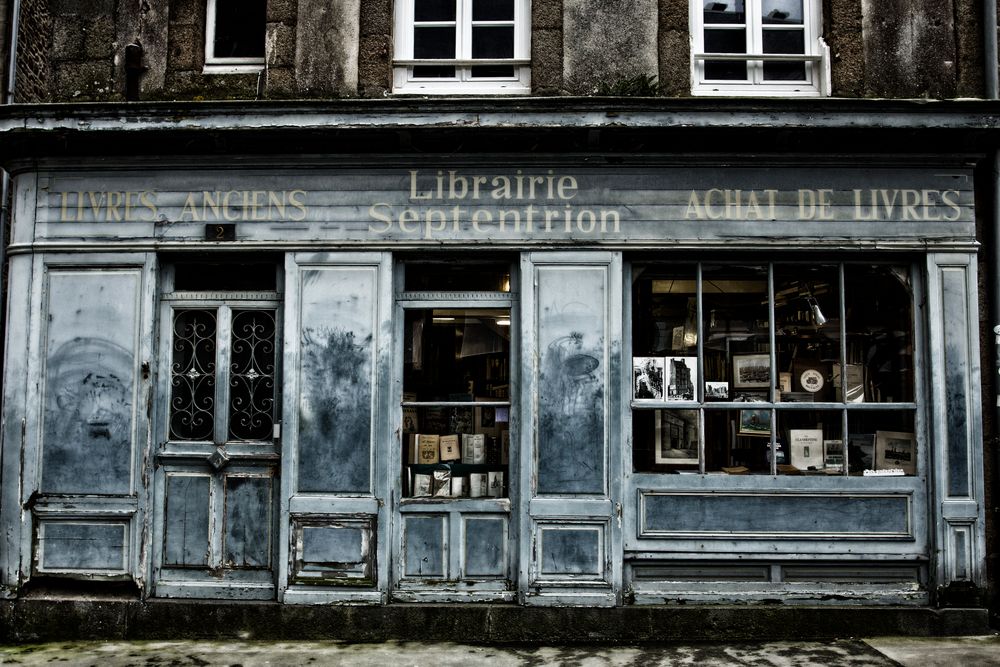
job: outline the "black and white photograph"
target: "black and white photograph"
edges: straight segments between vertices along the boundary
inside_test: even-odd
[[[699,464],[698,451],[698,412],[691,410],[657,410],[655,418],[656,439],[655,458],[654,463],[659,464],[683,466],[695,465]]]
[[[665,370],[663,357],[633,357],[633,400],[651,400],[660,401],[664,400],[664,388]]]
[[[730,395],[728,382],[721,382],[707,381],[705,384],[705,396],[706,400],[728,400]]]
[[[904,475],[914,475],[916,471],[916,442],[914,433],[887,431],[877,431],[875,435],[875,470],[890,470],[897,469],[902,470]]]
[[[737,355],[733,357],[733,383],[734,389],[770,388],[770,358],[768,354],[752,354],[750,355]]]
[[[861,473],[866,470],[875,470],[874,457],[875,433],[853,433],[848,436],[847,453],[850,473]]]
[[[691,401],[696,400],[697,372],[697,357],[666,357],[665,364],[667,375],[667,385],[666,400],[673,401]]]

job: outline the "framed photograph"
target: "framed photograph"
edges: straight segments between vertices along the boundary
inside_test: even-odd
[[[696,400],[697,374],[697,357],[665,357],[665,365],[667,381],[665,399],[669,401],[691,401]]]
[[[733,383],[734,389],[768,389],[770,385],[770,358],[768,354],[753,354],[749,355],[733,355]]]
[[[672,411],[668,412],[657,410],[655,414],[655,420],[656,442],[654,463],[668,465],[698,465],[699,461],[697,440],[697,431],[698,417],[696,411]]]
[[[764,391],[735,391],[731,399],[734,402],[754,403],[767,402],[768,400],[768,392]]]
[[[914,475],[916,471],[916,442],[915,433],[884,431],[876,431],[875,438],[875,470],[901,469],[904,475]]]
[[[771,432],[771,411],[768,409],[745,409],[740,411],[740,416],[738,434],[748,436],[770,436]]]
[[[633,357],[633,400],[647,400],[660,401],[664,400],[665,365],[663,357]]]
[[[705,384],[705,396],[706,400],[729,400],[729,382],[719,382],[707,381]]]

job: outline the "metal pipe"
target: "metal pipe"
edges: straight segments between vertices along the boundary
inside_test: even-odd
[[[20,0],[12,0],[12,4],[10,24],[10,42],[7,77],[3,103],[11,105],[14,101],[14,93],[16,81],[17,54],[19,30],[20,8],[21,3]]]
[[[987,99],[998,99],[1000,95],[1000,74],[998,74],[997,0],[985,0],[983,25],[984,35],[984,64],[985,92]]]

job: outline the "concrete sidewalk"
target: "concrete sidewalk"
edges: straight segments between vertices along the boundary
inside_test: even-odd
[[[337,665],[356,667],[521,667],[549,665],[572,667],[634,666],[651,667],[686,665],[697,667],[755,666],[780,667],[842,666],[847,667],[935,667],[975,667],[1000,666],[1000,637],[994,635],[972,637],[851,639],[813,642],[794,641],[720,644],[707,643],[622,646],[594,645],[530,646],[490,646],[451,643],[387,642],[382,643],[210,641],[72,642],[0,647],[0,665],[82,665],[99,667],[168,666],[287,667]]]

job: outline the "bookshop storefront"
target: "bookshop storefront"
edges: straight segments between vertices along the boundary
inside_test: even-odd
[[[101,165],[38,166],[15,173],[16,213],[11,246],[3,444],[3,583],[12,595],[38,581],[132,582],[143,596],[275,600],[288,603],[481,601],[600,606],[691,601],[796,601],[928,605],[942,586],[985,586],[976,246],[972,169],[960,164],[705,164],[645,157],[642,161],[499,156],[462,160],[449,158],[244,167],[151,164],[141,171]]]

